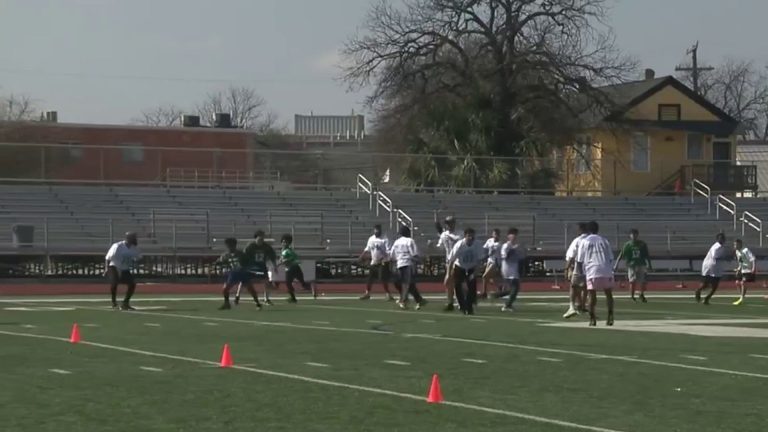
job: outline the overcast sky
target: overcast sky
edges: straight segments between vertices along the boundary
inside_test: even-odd
[[[32,96],[41,109],[58,110],[60,122],[125,123],[146,108],[171,103],[184,107],[192,106],[205,95],[230,83],[255,87],[291,129],[293,113],[342,114],[362,110],[362,94],[350,94],[335,79],[339,47],[356,29],[369,5],[365,0],[0,0],[0,94],[17,93]],[[672,74],[675,65],[685,60],[685,50],[697,39],[701,41],[701,61],[715,64],[727,56],[750,59],[768,65],[768,31],[763,23],[768,13],[768,0],[615,0],[610,17],[621,48],[661,74]]]

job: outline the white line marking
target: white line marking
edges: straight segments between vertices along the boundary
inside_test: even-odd
[[[652,360],[610,355],[606,355],[591,353],[567,350],[544,347],[497,342],[466,339],[461,338],[411,334],[410,337],[414,337],[451,342],[460,342],[483,345],[496,346],[543,352],[572,355],[588,358],[617,360],[635,363],[650,364],[654,365],[701,371],[721,373],[730,375],[743,376],[768,379],[768,375],[755,373],[706,367]]]
[[[607,359],[685,369],[719,373],[738,376],[746,376],[760,378],[768,378],[768,375],[755,373],[690,365],[636,358],[566,350],[537,346],[515,344],[499,342],[467,339],[438,335],[420,334],[406,334],[402,337],[412,337],[455,342],[503,347],[560,354],[565,354],[597,359]],[[215,320],[219,321],[243,323],[291,328],[298,328],[328,331],[351,332],[356,333],[386,335],[395,335],[396,333],[389,331],[383,331],[328,327],[321,327],[291,324],[287,323],[265,322],[211,317],[149,312],[132,312],[132,314],[139,314],[199,320]],[[101,310],[97,308],[86,308],[84,309]]]
[[[403,366],[407,366],[411,365],[411,363],[402,361],[394,360],[385,360],[384,363],[395,365]]]
[[[469,319],[471,320],[469,321],[483,323],[488,321],[484,319]]]
[[[305,364],[309,366],[318,367],[330,367],[330,365],[321,363],[311,362],[306,362]]]
[[[382,309],[355,307],[324,305],[313,305],[303,305],[303,308],[312,308],[332,310],[353,311],[357,311],[373,313],[402,314],[413,314],[409,311],[390,309]],[[560,321],[541,319],[525,318],[505,316],[493,316],[483,315],[484,319],[502,320],[511,321],[545,323],[551,323],[560,322]],[[466,319],[466,317],[462,315],[448,313],[430,312],[422,310],[418,312],[420,316],[433,316],[443,318]]]
[[[312,321],[313,324],[326,325],[330,325],[331,323],[327,321]]]
[[[707,360],[708,358],[706,357],[690,355],[681,355],[680,357],[689,359],[698,360]]]
[[[161,372],[164,370],[162,369],[153,367],[149,367],[141,366],[140,369],[145,371],[156,372]]]
[[[376,324],[383,324],[383,321],[377,320],[366,320],[367,323]]]
[[[473,359],[465,358],[461,360],[465,362],[480,364],[484,364],[488,362],[487,361],[478,359]]]
[[[418,320],[421,322],[424,323],[436,323],[436,321],[434,320],[427,319]]]
[[[161,327],[161,324],[157,323],[144,323],[145,326],[152,327]]]
[[[213,322],[203,322],[202,324],[206,326],[217,326],[220,324]]]
[[[340,382],[320,379],[274,371],[235,365],[231,369],[278,377],[310,383],[342,388],[424,402],[424,395],[409,394],[379,388],[348,384]],[[534,422],[555,425],[573,429],[597,432],[622,432],[617,430],[585,425],[512,411],[491,408],[450,401],[443,401],[444,405],[528,420]],[[218,366],[218,362],[194,358],[154,352],[92,342],[84,341],[80,343],[83,345],[153,357],[170,359],[213,366]],[[35,338],[69,343],[67,338],[4,331],[0,331],[0,333],[11,336]]]
[[[768,355],[751,354],[748,356],[755,358],[768,359]]]
[[[49,369],[49,371],[55,373],[64,375],[69,374],[71,374],[71,372],[66,370],[56,369]]]
[[[537,357],[538,360],[550,362],[562,362],[562,360],[561,359],[545,357]]]
[[[90,327],[94,328],[96,327],[100,327],[100,324],[88,323],[84,324],[81,324],[82,327]]]
[[[20,326],[23,328],[29,328],[27,329],[37,328],[37,326],[29,324],[24,324]]]

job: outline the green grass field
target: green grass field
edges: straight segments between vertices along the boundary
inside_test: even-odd
[[[503,316],[496,307],[483,306],[474,318],[442,313],[436,300],[422,312],[395,310],[391,302],[343,300],[302,301],[296,306],[280,303],[260,312],[248,303],[231,311],[217,312],[218,301],[157,298],[152,301],[136,298],[137,313],[112,311],[88,298],[51,301],[4,299],[0,306],[1,380],[0,407],[3,431],[376,431],[699,431],[765,431],[768,373],[768,304],[761,297],[737,309],[724,297],[708,308],[683,298],[653,298],[647,306],[620,299],[617,305],[617,328],[588,328],[584,317],[568,323],[560,318],[565,307],[563,298],[521,298],[517,313]],[[439,374],[446,402],[435,406],[424,402],[433,373]],[[230,344],[236,367],[225,370],[217,366],[224,343]],[[80,325],[83,342],[74,346],[67,341],[73,322]],[[702,330],[715,336],[697,336]],[[622,331],[628,327],[647,331]]]

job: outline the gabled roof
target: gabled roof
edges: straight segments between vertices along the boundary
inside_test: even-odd
[[[672,76],[667,76],[653,79],[636,81],[600,87],[596,88],[607,101],[607,106],[590,110],[582,116],[582,120],[588,125],[593,127],[605,122],[614,123],[621,123],[627,120],[622,118],[625,113],[665,88],[672,87],[696,103],[709,111],[721,121],[721,130],[728,129],[732,132],[738,125],[738,121],[678,80]]]

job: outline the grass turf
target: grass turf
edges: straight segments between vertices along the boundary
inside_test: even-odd
[[[259,312],[249,302],[229,311],[217,311],[218,302],[200,300],[136,302],[137,307],[164,307],[131,313],[111,311],[97,303],[73,300],[63,303],[7,302],[0,304],[0,340],[2,344],[0,408],[4,431],[242,431],[255,429],[273,431],[430,431],[556,431],[579,430],[652,431],[765,431],[765,385],[768,381],[768,347],[761,338],[706,337],[678,334],[589,329],[582,317],[573,329],[546,325],[562,322],[563,299],[520,299],[520,311],[503,316],[496,307],[483,306],[474,318],[442,313],[436,301],[420,312],[395,310],[392,303],[343,300],[302,301],[296,306],[281,303]],[[647,305],[618,300],[617,326],[624,320],[768,319],[768,311],[762,300],[752,300],[750,308],[731,306],[727,297],[707,308],[685,299],[652,299]],[[464,405],[430,405],[423,401],[433,372],[439,374],[446,400]],[[20,335],[43,335],[66,339],[73,322],[79,323],[84,341],[108,345],[96,346]],[[224,343],[229,343],[236,363],[245,369],[215,368]],[[39,307],[77,306],[72,310],[35,310]],[[765,323],[733,325],[765,328]],[[22,306],[33,310],[6,310]]]

